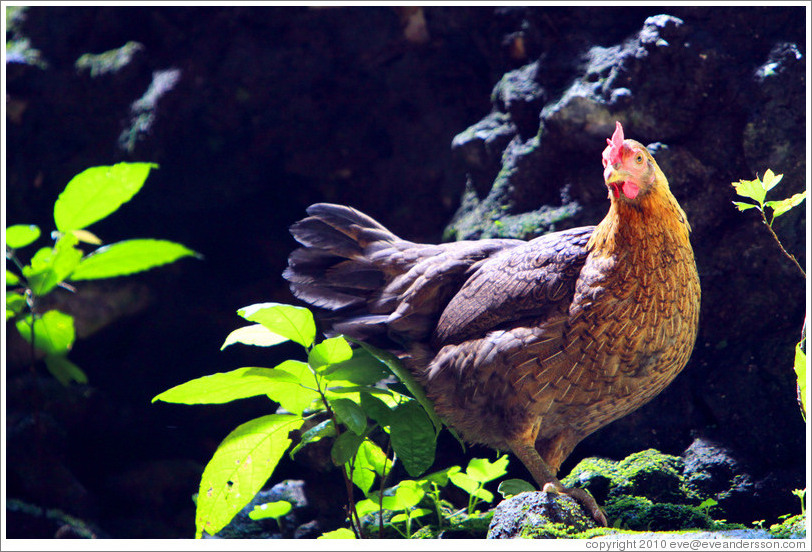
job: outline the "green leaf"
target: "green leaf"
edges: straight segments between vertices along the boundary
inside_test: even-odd
[[[530,483],[521,479],[507,479],[500,483],[497,490],[505,499],[519,494],[523,492],[533,492],[537,489]]]
[[[308,361],[313,368],[319,368],[323,366],[335,364],[349,360],[352,356],[353,352],[346,340],[342,336],[326,339],[313,347],[308,356]]]
[[[269,395],[271,399],[279,403],[285,410],[302,415],[306,409],[311,408],[314,401],[319,400],[317,409],[324,409],[320,404],[320,394],[314,389],[316,385],[315,377],[309,366],[305,362],[288,360],[277,366],[275,370],[287,372],[295,379],[297,383],[287,383],[283,382],[275,385]]]
[[[200,257],[197,253],[178,243],[166,240],[144,239],[132,239],[110,244],[99,248],[94,252],[82,259],[78,266],[71,276],[72,281],[108,278],[127,275],[140,272],[174,262],[179,259],[190,256]]]
[[[352,530],[345,528],[339,528],[339,529],[332,531],[327,532],[316,538],[318,539],[355,539],[355,536]]]
[[[367,421],[366,416],[359,406],[354,402],[348,399],[339,398],[331,401],[330,406],[340,422],[344,423],[350,430],[358,435],[363,435],[367,425]]]
[[[75,339],[75,334],[73,317],[56,310],[50,310],[33,319],[35,347],[49,355],[64,355],[71,349]],[[17,330],[27,342],[31,343],[31,334],[32,314],[16,321]]]
[[[253,520],[258,520],[270,518],[278,520],[292,511],[292,505],[289,501],[281,500],[280,501],[270,502],[255,506],[249,514],[249,518]]]
[[[89,168],[74,177],[59,196],[54,206],[54,219],[57,229],[62,232],[82,229],[106,217],[117,210],[124,203],[130,200],[142,187],[152,168],[157,168],[157,164],[147,163],[120,163],[112,166],[102,166]]]
[[[794,364],[794,369],[797,378],[798,394],[800,399],[804,420],[806,420],[807,405],[806,398],[807,383],[806,364],[806,355],[801,345],[803,340],[796,345]]]
[[[25,297],[20,293],[12,291],[6,291],[6,321],[13,317],[22,313],[26,303]]]
[[[332,420],[328,419],[323,421],[302,433],[300,440],[290,452],[289,457],[293,460],[296,453],[307,444],[314,443],[325,437],[331,437],[336,435],[335,425],[334,427]]]
[[[434,410],[432,402],[428,398],[422,388],[408,371],[395,356],[389,353],[362,342],[356,342],[362,347],[379,360],[404,384],[423,408],[434,426],[435,430],[435,434],[439,434],[443,426],[442,422],[436,414]],[[450,428],[447,429],[455,436],[464,449],[464,445],[458,435]]]
[[[475,480],[483,484],[507,474],[508,456],[504,455],[492,463],[486,459],[480,458],[471,459],[466,469],[466,473]]]
[[[266,347],[276,345],[288,341],[289,339],[274,333],[261,324],[256,324],[239,328],[231,332],[227,337],[220,350],[224,350],[227,347],[233,344],[238,343],[249,345]]]
[[[796,194],[783,200],[775,201],[768,201],[764,205],[773,209],[773,219],[787,212],[804,201],[806,197],[806,189],[804,192]]]
[[[483,488],[479,488],[472,493],[473,497],[477,498],[489,503],[493,501],[494,497],[493,493]]]
[[[376,475],[384,477],[391,467],[391,462],[389,462],[385,454],[378,445],[366,438],[361,444],[357,452],[352,475],[352,481],[367,495],[373,485]]]
[[[736,206],[739,211],[743,211],[754,208],[757,208],[758,206],[754,204],[742,202],[738,202],[734,201],[735,202],[731,202]]]
[[[395,497],[397,501],[397,509],[407,510],[413,508],[418,505],[425,495],[425,492],[421,486],[416,482],[412,480],[404,480],[399,483],[396,490]]]
[[[305,347],[310,347],[314,342],[316,333],[315,322],[311,311],[307,308],[277,303],[267,302],[248,306],[238,310],[238,314],[249,321],[261,324],[271,331],[294,341]]]
[[[732,185],[739,196],[754,199],[758,204],[763,206],[764,200],[766,195],[766,191],[763,186],[761,181],[758,179],[749,181],[743,180],[732,183]]]
[[[367,392],[362,392],[360,395],[360,406],[366,415],[383,427],[390,427],[393,413],[389,406],[383,401],[377,397]]]
[[[442,488],[447,485],[449,480],[450,475],[460,472],[461,470],[460,466],[454,465],[442,470],[437,471],[422,477],[421,481],[433,482]]]
[[[358,347],[352,351],[352,358],[339,363],[333,364],[323,369],[321,372],[324,377],[329,380],[340,380],[349,381],[359,385],[371,385],[376,383],[389,376],[390,372],[383,363],[362,347]]]
[[[12,286],[16,285],[21,281],[18,275],[6,269],[5,273],[6,275],[6,286]]]
[[[480,486],[480,484],[466,473],[458,472],[450,475],[449,478],[452,483],[466,492],[470,495],[473,495]]]
[[[331,449],[331,457],[332,461],[336,466],[340,466],[350,461],[357,451],[364,438],[358,435],[353,432],[347,431],[338,436],[335,440]]]
[[[86,374],[76,365],[70,361],[65,356],[59,355],[47,355],[44,360],[48,371],[61,383],[65,386],[69,386],[71,382],[76,382],[85,385],[88,381]]]
[[[71,275],[79,264],[82,257],[82,252],[74,247],[78,242],[77,238],[69,233],[60,237],[53,248],[42,248],[34,255],[29,265],[23,267],[23,273],[33,293],[40,296],[46,294]]]
[[[201,538],[203,530],[212,536],[222,529],[244,506],[250,502],[271,476],[280,459],[291,443],[288,433],[300,428],[304,421],[300,416],[274,414],[257,418],[239,426],[226,437],[216,450],[203,473],[198,494],[196,518],[196,538]]]
[[[6,246],[12,249],[18,249],[29,245],[38,239],[41,234],[39,227],[35,225],[13,225],[6,228]]]
[[[162,401],[171,403],[190,404],[220,404],[244,398],[267,394],[273,390],[274,386],[280,383],[289,383],[298,384],[298,380],[288,372],[266,368],[252,367],[244,367],[232,371],[204,376],[184,383],[167,390],[153,398],[151,402]]]
[[[406,471],[413,477],[418,477],[428,469],[434,461],[435,449],[436,445],[434,427],[421,406],[412,399],[396,407],[392,420],[390,434],[392,447],[397,455],[401,460]]]
[[[775,175],[771,169],[767,169],[762,180],[762,185],[766,193],[778,184],[783,178],[783,174]]]

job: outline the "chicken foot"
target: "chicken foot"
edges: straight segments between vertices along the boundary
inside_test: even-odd
[[[522,462],[531,474],[543,492],[554,492],[570,496],[584,506],[596,522],[601,526],[607,526],[608,522],[606,517],[591,494],[582,488],[572,487],[565,487],[555,475],[552,470],[532,445],[524,442],[515,441],[508,444],[511,450]]]

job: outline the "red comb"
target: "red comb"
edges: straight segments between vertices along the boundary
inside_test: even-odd
[[[611,139],[607,139],[608,146],[603,153],[603,158],[610,164],[615,164],[621,160],[621,155],[624,139],[623,129],[621,123],[617,120],[615,131]]]

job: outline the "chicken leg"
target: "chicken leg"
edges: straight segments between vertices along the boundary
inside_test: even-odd
[[[535,448],[533,443],[529,443],[522,441],[511,441],[509,445],[511,450],[522,462],[531,474],[543,492],[555,492],[570,496],[583,505],[600,526],[608,526],[608,520],[594,498],[585,489],[574,487],[565,487],[557,477]]]

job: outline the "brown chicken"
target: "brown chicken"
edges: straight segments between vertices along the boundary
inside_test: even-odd
[[[521,460],[543,490],[569,494],[581,502],[601,524],[607,521],[594,499],[582,489],[564,487],[555,475],[575,446],[589,434],[645,404],[663,390],[685,366],[693,348],[697,331],[701,289],[689,236],[690,227],[660,168],[642,143],[625,139],[620,122],[603,153],[604,177],[611,203],[607,216],[597,225],[547,234],[532,240],[490,239],[433,245],[404,241],[367,216],[346,206],[318,203],[307,210],[309,216],[293,225],[290,232],[304,246],[292,252],[285,275],[294,294],[308,304],[327,309],[331,330],[363,340],[384,338],[425,388],[439,415],[468,441],[510,450]]]

